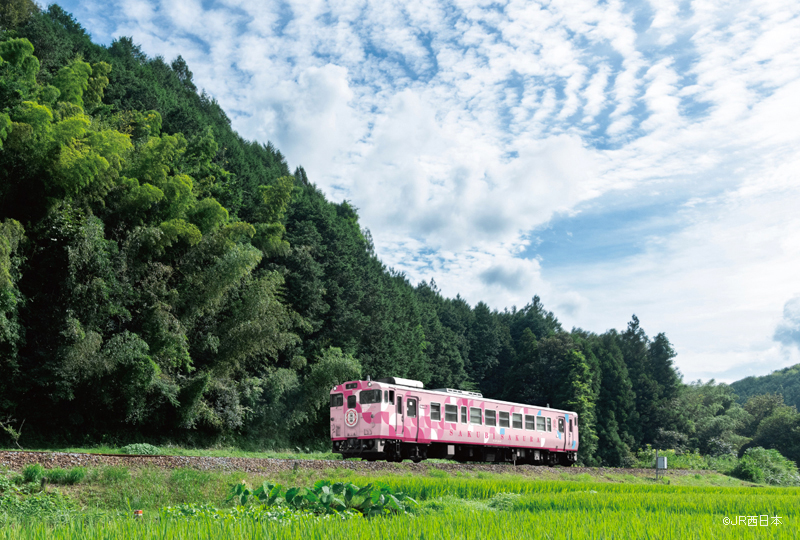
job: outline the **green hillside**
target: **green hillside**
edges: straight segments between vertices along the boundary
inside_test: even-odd
[[[764,376],[751,376],[735,382],[730,385],[739,397],[739,401],[743,403],[753,396],[763,394],[782,394],[785,404],[800,409],[800,363],[771,373]]]

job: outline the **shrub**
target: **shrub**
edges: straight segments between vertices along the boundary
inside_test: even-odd
[[[160,451],[158,447],[145,443],[139,443],[135,444],[131,444],[123,447],[119,450],[124,454],[143,455],[157,455]]]
[[[745,480],[758,483],[765,483],[773,485],[794,486],[800,485],[800,473],[795,463],[782,456],[777,450],[756,447],[747,449],[738,464],[732,471],[732,475]]]
[[[731,474],[736,477],[746,481],[757,483],[764,483],[764,471],[758,466],[754,460],[742,458],[738,465],[734,468]]]

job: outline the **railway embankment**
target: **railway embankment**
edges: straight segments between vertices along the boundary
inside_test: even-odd
[[[363,474],[401,472],[427,474],[432,468],[453,474],[460,472],[516,474],[527,476],[551,476],[554,472],[572,474],[653,476],[653,469],[580,467],[554,467],[523,465],[426,461],[416,464],[409,461],[400,463],[372,462],[353,460],[283,459],[271,458],[219,457],[197,456],[101,454],[87,453],[23,451],[0,451],[0,466],[19,471],[29,464],[39,464],[46,468],[56,468],[120,466],[130,468],[142,468],[153,467],[163,469],[188,468],[205,471],[238,471],[253,474],[271,474],[300,469],[321,471],[333,469],[344,469]],[[680,476],[711,473],[711,471],[673,469],[667,472],[667,476]]]

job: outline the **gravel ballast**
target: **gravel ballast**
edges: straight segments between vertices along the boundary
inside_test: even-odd
[[[396,463],[341,460],[285,459],[265,458],[125,455],[80,453],[12,451],[0,451],[0,466],[18,471],[27,465],[37,463],[48,469],[53,468],[120,466],[135,468],[155,467],[165,469],[189,468],[200,470],[236,471],[269,475],[275,473],[299,469],[321,470],[330,469],[345,469],[360,473],[387,473],[398,472],[425,473],[432,469],[436,469],[451,473],[463,472],[513,473],[528,476],[550,476],[555,473],[603,475],[610,474],[628,474],[636,476],[653,476],[654,469],[599,468],[583,467],[552,468],[543,466],[473,463],[440,463],[422,462],[417,464],[410,462]],[[681,476],[697,474],[706,474],[710,471],[670,470],[668,476]]]

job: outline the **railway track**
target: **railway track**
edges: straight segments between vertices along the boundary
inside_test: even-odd
[[[17,471],[30,464],[40,464],[46,468],[56,468],[121,466],[131,468],[155,467],[165,469],[189,468],[200,470],[236,471],[265,475],[301,469],[308,470],[344,469],[365,473],[388,473],[401,471],[406,472],[426,473],[432,468],[452,473],[461,472],[513,473],[528,476],[552,476],[556,474],[632,474],[638,476],[649,476],[653,474],[653,469],[594,468],[584,467],[552,468],[541,466],[475,463],[439,462],[423,462],[416,464],[409,461],[400,463],[372,462],[349,460],[327,460],[225,457],[82,453],[29,451],[0,451],[0,466]],[[689,474],[704,474],[708,471],[673,470],[668,473],[671,477]]]

